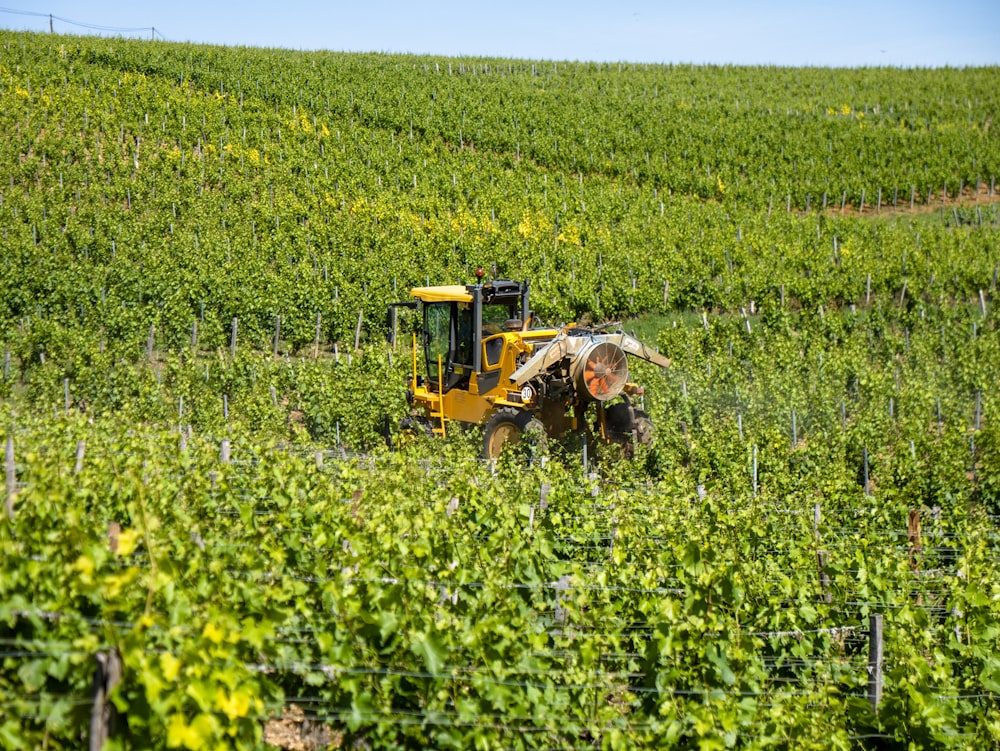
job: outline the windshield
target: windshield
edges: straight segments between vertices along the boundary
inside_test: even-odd
[[[438,364],[439,356],[443,366],[447,365],[451,335],[451,311],[453,303],[449,302],[428,303],[424,307],[425,355],[429,378],[433,381],[439,381]]]
[[[474,304],[454,301],[424,303],[425,356],[429,381],[434,389],[439,388],[442,381],[444,390],[453,388],[467,381],[477,364],[476,351],[484,338],[512,329],[521,330],[516,305],[494,304],[482,305],[482,328],[477,333]],[[439,374],[438,359],[444,372]]]

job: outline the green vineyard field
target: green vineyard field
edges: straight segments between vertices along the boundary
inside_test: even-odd
[[[1000,254],[1000,69],[806,69],[673,66],[293,52],[0,31],[0,430],[6,482],[0,531],[0,749],[76,749],[106,732],[106,748],[995,749],[1000,743],[1000,311],[996,300]],[[476,429],[406,443],[383,432],[406,415],[410,322],[389,345],[385,308],[419,284],[469,283],[477,265],[499,278],[529,279],[538,316],[550,323],[615,320],[672,359],[670,369],[635,364],[655,439],[628,462],[610,448],[569,439],[543,457],[516,454],[481,463]]]

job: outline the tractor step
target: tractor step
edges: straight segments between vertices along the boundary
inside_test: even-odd
[[[446,430],[444,422],[444,416],[443,412],[429,411],[429,417],[433,420],[438,422],[438,426],[434,426],[431,428],[432,432],[439,435],[446,436]]]

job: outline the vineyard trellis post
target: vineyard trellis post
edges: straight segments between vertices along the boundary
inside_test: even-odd
[[[5,485],[6,491],[5,506],[8,518],[12,520],[14,516],[14,508],[17,485],[13,436],[8,435],[5,444]]]
[[[85,453],[86,443],[84,440],[79,440],[77,444],[75,456],[74,475],[78,475],[82,472]]]
[[[877,713],[883,691],[883,655],[884,651],[883,634],[883,616],[879,614],[872,614],[869,618],[869,654],[868,677],[868,696],[873,711]]]
[[[360,341],[361,331],[363,316],[363,310],[359,310],[357,323],[355,332],[354,349],[356,352],[360,346]]]
[[[911,570],[915,572],[920,571],[920,556],[923,549],[921,535],[921,522],[919,509],[909,509],[908,514],[907,532],[909,551],[909,562]]]
[[[121,680],[123,667],[121,658],[116,648],[96,654],[96,667],[94,675],[89,745],[90,751],[100,751],[114,734],[117,728],[117,713],[113,704],[109,699],[110,694]]]
[[[554,587],[557,592],[556,601],[556,606],[554,610],[554,619],[556,623],[565,624],[568,616],[568,611],[564,604],[565,600],[564,595],[570,584],[570,577],[564,574],[558,581],[554,583]]]
[[[828,558],[828,551],[819,548],[820,538],[819,530],[821,519],[821,506],[818,501],[814,503],[814,518],[813,522],[814,530],[814,534],[817,544],[817,565],[820,582],[823,593],[824,602],[828,604],[832,603],[832,595],[830,589],[830,579],[826,569]]]
[[[871,496],[869,478],[869,464],[868,451],[867,447],[863,447],[863,483],[865,496]]]

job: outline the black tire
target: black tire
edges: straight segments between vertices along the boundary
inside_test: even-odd
[[[430,438],[434,436],[433,426],[429,418],[422,415],[408,415],[401,420],[399,424],[399,436],[397,442],[397,448],[412,444],[418,440],[425,437]]]
[[[625,403],[618,403],[606,409],[605,422],[609,438],[614,442],[623,445],[630,456],[634,452],[635,444],[647,447],[652,446],[653,436],[653,424],[648,414],[640,410],[632,408],[631,413],[634,423],[630,417],[630,405]]]
[[[430,419],[422,415],[409,415],[400,420],[399,430],[413,432],[431,437],[434,435],[432,425]]]
[[[544,455],[547,450],[547,436],[543,423],[530,412],[509,407],[502,407],[492,414],[484,426],[482,455],[484,459],[498,459],[506,447],[524,443],[530,446],[534,455]]]
[[[654,427],[651,419],[645,412],[636,411],[635,432],[638,439],[638,444],[647,447],[652,446]]]

